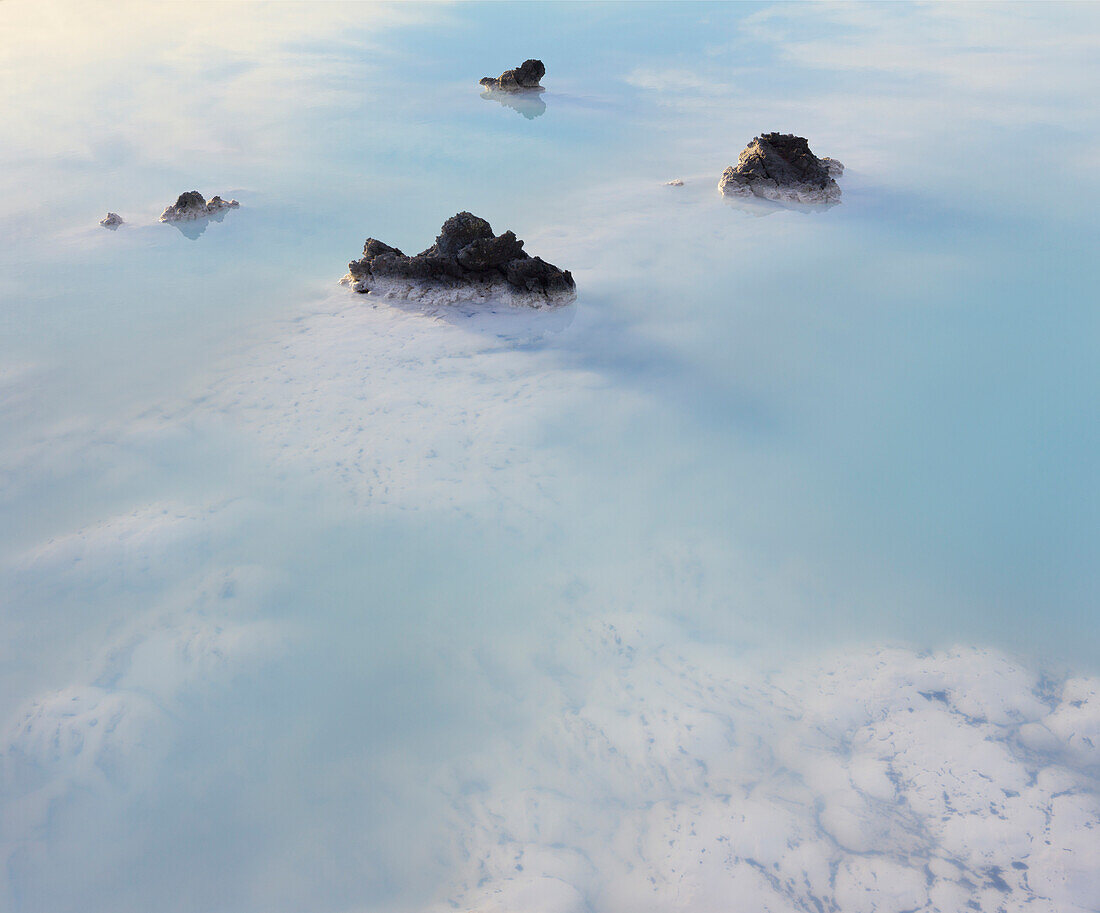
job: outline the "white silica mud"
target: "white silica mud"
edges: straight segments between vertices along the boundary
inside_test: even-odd
[[[539,719],[518,738],[491,742],[476,760],[454,772],[453,826],[466,866],[443,910],[564,912],[725,908],[732,898],[751,910],[1089,911],[1099,893],[1096,778],[1100,763],[1100,679],[1046,680],[993,651],[965,649],[920,654],[902,649],[860,650],[768,670],[627,617],[591,623],[575,640],[532,658],[536,666],[555,670],[535,688],[541,695]]]
[[[1093,493],[1099,459],[1095,199],[1100,197],[1096,7],[629,5],[87,5],[0,3],[5,116],[0,129],[0,803],[0,911],[7,913],[715,913],[1097,913],[1100,894],[1100,517]],[[718,194],[714,183],[748,141],[768,131],[806,139],[841,205]],[[505,92],[523,118],[483,99],[477,80],[528,57],[544,60],[546,93]],[[160,225],[163,204],[183,187],[234,188],[238,214],[198,193],[203,215]],[[1061,165],[1038,183],[1018,180],[1054,142]],[[126,218],[114,234],[96,224],[110,208]]]
[[[404,306],[373,295],[333,295],[240,358],[170,420],[201,421],[218,416],[251,436],[282,465],[336,483],[343,496],[374,511],[458,509],[498,516],[507,509],[524,512],[546,505],[539,488],[553,477],[555,462],[532,449],[542,423],[559,420],[574,399],[600,383],[598,377],[584,369],[564,370],[551,353],[538,351],[547,338],[566,330],[574,315],[568,307],[551,312],[512,308],[492,298],[460,304],[448,297],[434,313],[420,297]]]

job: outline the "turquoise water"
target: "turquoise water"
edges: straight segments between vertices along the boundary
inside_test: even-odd
[[[142,4],[99,12],[73,4],[0,5],[0,187],[0,532],[3,909],[22,911],[481,910],[709,909],[733,891],[767,909],[944,909],[1097,909],[1098,570],[1097,288],[1100,18],[1093,6],[950,6]],[[574,272],[579,300],[560,312],[428,310],[354,297],[336,283],[368,235],[414,252],[429,245],[445,217],[467,208],[525,239],[527,250]],[[806,211],[723,201],[716,180],[755,133],[791,130],[847,166],[840,206]],[[476,82],[532,56],[548,65],[541,100],[519,110],[482,97]],[[155,221],[163,207],[191,188],[241,200],[241,208],[186,232]],[[705,810],[790,775],[804,792],[758,799],[782,849],[771,850],[749,813]],[[919,792],[933,769],[950,780],[948,808],[930,811]],[[701,858],[648,851],[689,824]],[[767,853],[803,889],[760,880]],[[824,753],[855,786],[815,781]],[[860,740],[894,747],[857,765]],[[127,221],[116,233],[96,224],[109,209]],[[746,832],[758,842],[710,865]]]

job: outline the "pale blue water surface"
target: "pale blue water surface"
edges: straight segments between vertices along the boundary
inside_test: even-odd
[[[1099,324],[1100,16],[1097,5],[972,6],[600,5],[90,4],[0,3],[0,542],[0,909],[26,913],[461,910],[549,913],[658,910],[1100,910],[1100,651]],[[369,235],[413,252],[429,246],[444,218],[465,208],[519,234],[530,252],[574,271],[579,299],[563,311],[426,309],[357,297],[336,283]],[[729,203],[715,190],[719,174],[757,132],[795,132],[846,165],[841,205],[818,211]],[[476,80],[533,56],[548,66],[541,100],[511,107],[482,97]],[[223,219],[177,229],[156,216],[188,189],[241,200]],[[127,221],[113,233],[96,224],[111,209]]]

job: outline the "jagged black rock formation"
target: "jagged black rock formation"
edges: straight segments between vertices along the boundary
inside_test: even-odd
[[[480,80],[479,84],[491,90],[496,90],[513,92],[527,90],[536,90],[541,88],[540,81],[545,74],[545,67],[541,60],[533,59],[528,59],[518,68],[504,71],[499,77],[485,77]]]
[[[566,303],[575,297],[575,283],[570,273],[526,253],[520,240],[509,230],[495,237],[489,222],[468,212],[460,212],[446,221],[432,247],[412,257],[373,238],[366,239],[362,259],[349,263],[349,271],[342,281],[361,293],[371,293],[385,297],[413,299],[433,304],[500,299],[508,303],[535,306]]]
[[[108,212],[105,218],[104,218],[98,223],[102,226],[112,229],[118,229],[116,228],[125,222],[117,213],[112,212]]]
[[[756,137],[740,154],[737,165],[726,169],[719,182],[719,189],[726,195],[754,195],[768,199],[805,203],[829,203],[838,201],[842,192],[833,177],[843,174],[843,164],[830,158],[819,158],[811,151],[805,138],[788,134],[768,133]]]
[[[238,208],[240,204],[235,200],[225,201],[219,196],[214,196],[208,203],[198,191],[183,192],[178,198],[176,203],[166,208],[160,217],[160,221],[167,222],[193,220],[203,218],[230,208]]]

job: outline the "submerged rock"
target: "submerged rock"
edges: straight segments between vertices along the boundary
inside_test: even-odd
[[[485,77],[480,80],[479,84],[491,90],[496,90],[513,92],[527,90],[536,90],[541,88],[540,81],[545,74],[545,67],[541,60],[533,59],[527,59],[520,67],[505,71],[498,77]]]
[[[176,203],[166,208],[160,217],[160,221],[167,222],[187,221],[203,218],[231,208],[238,208],[240,204],[235,200],[224,201],[220,196],[214,196],[208,203],[199,191],[191,191],[180,194]]]
[[[99,223],[100,225],[108,228],[115,229],[122,224],[124,224],[124,220],[116,213],[112,212],[108,212],[105,218],[101,219]]]
[[[419,300],[431,304],[450,304],[462,301],[502,300],[507,303],[538,307],[568,303],[575,297],[575,283],[570,273],[526,253],[520,240],[510,230],[497,237],[488,222],[468,212],[462,212],[445,221],[433,247],[411,257],[377,239],[367,238],[361,259],[349,263],[349,272],[341,281],[361,293],[370,293],[385,297]]]
[[[827,157],[820,159],[810,150],[806,138],[787,134],[769,133],[758,136],[740,153],[737,165],[729,167],[723,173],[718,185],[723,194],[737,196],[753,195],[767,199],[812,204],[837,202],[842,192],[833,177],[843,174],[843,164]]]
[[[681,187],[684,186],[684,181],[680,179],[673,179],[665,182],[665,186]]]

